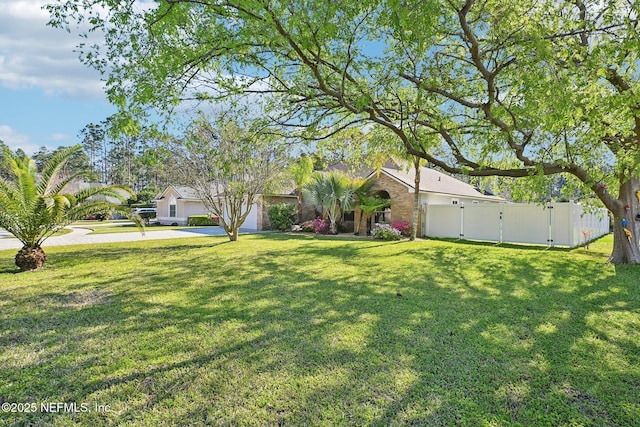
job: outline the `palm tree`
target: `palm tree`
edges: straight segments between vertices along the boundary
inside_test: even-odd
[[[291,167],[291,171],[296,189],[298,206],[297,209],[297,219],[298,223],[302,223],[302,205],[303,187],[309,180],[313,172],[313,161],[308,155],[303,154],[297,162]]]
[[[348,176],[340,172],[335,171],[324,174],[317,172],[313,174],[310,181],[305,187],[305,197],[320,211],[329,218],[331,234],[337,234],[337,220],[343,212],[349,212],[353,207],[355,202],[357,189],[359,184],[351,180]]]
[[[390,200],[381,198],[380,196],[375,196],[371,197],[367,195],[363,195],[359,197],[358,203],[358,207],[361,212],[360,217],[355,230],[354,234],[358,235],[363,220],[367,221],[372,214],[377,211],[381,210],[390,206]]]
[[[47,259],[41,246],[44,241],[61,228],[92,213],[112,210],[128,216],[130,211],[117,204],[110,202],[108,198],[114,198],[122,202],[126,201],[128,197],[136,197],[130,189],[120,186],[94,187],[71,194],[63,194],[65,187],[73,180],[86,175],[86,172],[79,172],[67,177],[61,177],[61,171],[72,156],[83,149],[80,145],[59,150],[44,165],[41,175],[37,177],[35,161],[25,156],[14,155],[8,148],[3,150],[4,158],[10,175],[8,179],[0,178],[0,226],[20,240],[23,246],[14,259],[16,264],[22,271],[39,269]],[[142,226],[139,217],[133,217],[140,228]]]

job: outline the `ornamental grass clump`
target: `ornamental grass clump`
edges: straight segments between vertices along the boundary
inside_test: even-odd
[[[398,240],[402,238],[401,232],[397,229],[388,224],[384,224],[376,223],[372,229],[371,234],[375,239],[379,239],[387,241]]]

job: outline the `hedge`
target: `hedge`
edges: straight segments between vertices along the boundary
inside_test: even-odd
[[[219,220],[217,216],[209,215],[193,215],[188,217],[187,222],[189,226],[219,226]]]

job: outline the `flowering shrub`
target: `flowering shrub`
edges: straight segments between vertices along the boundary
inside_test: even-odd
[[[313,226],[315,234],[328,234],[330,225],[329,222],[321,218],[316,218],[313,222]]]
[[[300,231],[309,232],[313,232],[317,234],[328,234],[330,225],[328,221],[321,218],[316,218],[316,219],[303,222],[300,226]]]
[[[300,225],[301,231],[306,232],[314,232],[314,220],[309,220],[304,222]]]
[[[373,238],[385,240],[389,241],[390,240],[401,240],[401,232],[397,229],[388,224],[382,224],[376,223],[371,231]]]
[[[391,227],[399,231],[404,236],[409,236],[411,233],[411,228],[410,224],[406,221],[396,221],[391,223]]]

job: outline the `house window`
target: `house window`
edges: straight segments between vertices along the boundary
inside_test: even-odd
[[[170,201],[169,202],[169,217],[173,217],[172,218],[177,216],[177,203],[175,197],[171,197]]]
[[[343,215],[343,221],[354,221],[355,219],[355,211],[350,211],[352,212],[345,212]]]

